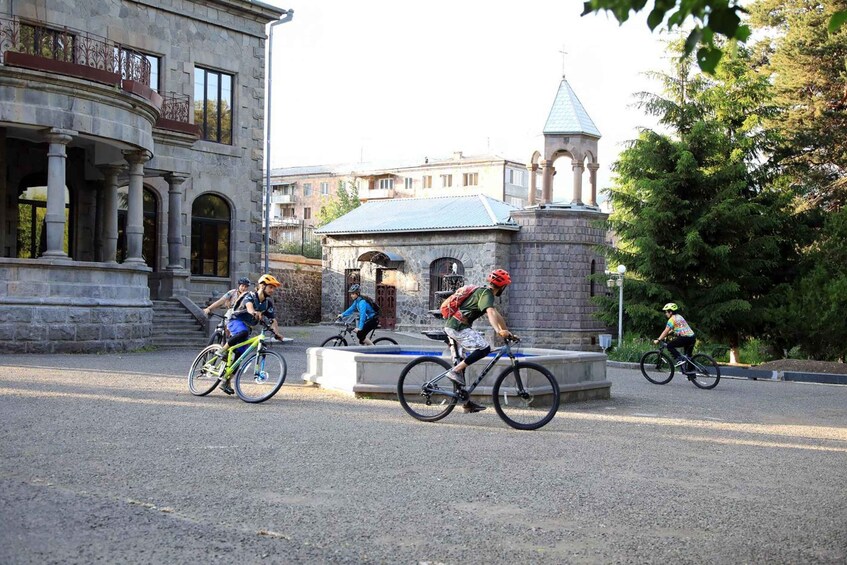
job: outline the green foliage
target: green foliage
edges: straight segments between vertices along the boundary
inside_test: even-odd
[[[788,279],[796,262],[794,238],[797,220],[791,209],[792,195],[769,190],[763,181],[762,160],[772,141],[760,125],[771,112],[767,79],[750,71],[749,52],[741,46],[720,63],[713,78],[691,73],[691,59],[678,59],[673,74],[663,75],[665,96],[642,95],[640,105],[672,131],[672,135],[646,130],[623,152],[614,167],[617,179],[609,194],[614,210],[608,222],[619,238],[619,246],[610,252],[609,265],[625,264],[629,270],[623,292],[628,327],[639,334],[658,335],[666,320],[659,309],[665,302],[676,301],[699,336],[737,346],[743,337],[766,329],[771,308],[770,291]],[[598,301],[605,307],[602,318],[611,325],[615,316],[615,297],[601,297]]]
[[[358,191],[356,185],[352,182],[348,182],[348,189],[339,183],[336,196],[319,210],[317,227],[321,227],[357,208],[361,203],[358,197]]]
[[[623,342],[620,346],[616,343],[606,352],[609,359],[615,361],[636,363],[640,361],[641,356],[647,351],[657,348],[651,341],[645,338],[636,336],[629,336],[625,334]]]

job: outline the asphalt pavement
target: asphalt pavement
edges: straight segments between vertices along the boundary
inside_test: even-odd
[[[0,563],[593,563],[845,563],[847,559],[847,386],[723,378],[716,389],[706,392],[677,377],[664,387],[650,384],[633,369],[609,368],[612,399],[565,405],[549,425],[532,433],[510,429],[490,409],[478,414],[455,413],[432,425],[411,419],[395,401],[358,399],[302,385],[306,347],[316,345],[332,331],[329,327],[287,329],[296,342],[277,347],[289,362],[288,381],[275,398],[253,406],[217,391],[202,399],[189,394],[184,377],[195,353],[184,349],[101,355],[4,355],[0,364]],[[401,343],[424,343],[415,336],[400,335]]]

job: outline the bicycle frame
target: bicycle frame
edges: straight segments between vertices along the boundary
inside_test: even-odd
[[[226,366],[224,370],[217,377],[222,379],[231,377],[234,372],[252,351],[261,352],[265,346],[264,342],[268,339],[265,333],[269,329],[263,328],[261,332],[255,336],[248,339],[243,342],[230,346],[227,351]],[[234,350],[246,345],[250,345],[237,359],[233,360]]]
[[[480,373],[474,382],[468,387],[457,393],[451,391],[439,389],[439,393],[461,400],[472,393],[496,364],[504,355],[508,355],[513,366],[517,365],[516,359],[511,350],[510,342],[506,341],[503,346],[497,349],[495,356]],[[450,342],[450,346],[453,356],[454,366],[461,360],[458,351],[458,347],[456,343],[453,339],[449,338]],[[446,371],[424,384],[424,389],[428,389],[444,378],[446,378]],[[523,384],[520,380],[519,372],[516,369],[515,373],[518,386],[523,390]]]
[[[694,355],[690,356],[683,351],[678,351],[681,359],[697,370],[706,373],[707,369],[693,360],[693,356]],[[658,343],[659,351],[667,351],[668,345],[666,340],[663,340]],[[685,373],[685,371],[683,370],[680,372]]]

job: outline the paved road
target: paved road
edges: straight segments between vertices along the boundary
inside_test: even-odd
[[[613,399],[565,406],[549,426],[533,433],[507,428],[491,410],[471,415],[457,413],[434,425],[413,421],[395,402],[359,400],[297,384],[307,346],[328,330],[303,330],[298,344],[287,347],[290,381],[272,401],[254,407],[217,392],[203,399],[190,396],[182,377],[194,354],[183,350],[113,355],[3,356],[0,366],[0,563],[302,563],[463,563],[844,563],[847,558],[847,387],[724,379],[714,391],[702,391],[677,378],[666,386],[650,385],[633,370],[609,369]]]

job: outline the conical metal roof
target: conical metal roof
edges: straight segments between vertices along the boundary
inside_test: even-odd
[[[590,117],[566,79],[563,77],[543,130],[543,134],[582,134],[599,138],[601,134]]]

